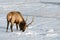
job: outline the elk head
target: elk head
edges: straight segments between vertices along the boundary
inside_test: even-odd
[[[27,27],[33,23],[34,19],[34,16],[32,19],[30,23],[28,25],[27,22],[28,15],[26,18],[26,21],[22,20],[24,21],[20,23],[20,31],[21,29],[23,33],[24,32],[26,28]]]

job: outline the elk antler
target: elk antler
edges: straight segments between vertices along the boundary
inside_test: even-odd
[[[26,17],[26,21],[27,23],[28,16]]]
[[[34,15],[32,19],[32,20],[27,26],[27,27],[33,23],[34,21]]]

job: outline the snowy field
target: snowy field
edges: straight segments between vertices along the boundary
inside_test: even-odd
[[[13,28],[13,32],[10,31],[10,27],[7,33],[6,30],[6,26],[7,22],[6,21],[6,17],[5,16],[7,15],[1,14],[0,15],[0,40],[60,40],[60,19],[59,18],[55,18],[43,17],[36,17],[35,15],[34,22],[31,24],[33,25],[31,25],[27,28],[25,32],[22,32],[18,30],[17,32],[15,26]],[[28,24],[30,21],[32,16],[30,16],[27,22]],[[24,20],[26,17],[27,16],[24,16]],[[1,16],[2,15],[4,16]]]
[[[0,0],[0,40],[60,40],[60,4],[59,3],[55,4],[57,3],[47,3],[49,2],[45,3],[40,3],[40,0],[19,0],[21,1],[17,0],[18,1],[15,0],[11,1],[13,0],[9,0],[3,1],[5,0]],[[16,29],[15,25],[14,24],[13,31],[12,33],[10,30],[10,26],[7,33],[6,30],[7,25],[6,16],[9,11],[13,11],[11,10],[16,10],[22,12],[22,13],[24,17],[25,20],[28,15],[29,17],[27,23],[27,24],[32,21],[29,20],[32,20],[32,16],[34,16],[34,22],[31,24],[33,25],[31,25],[27,28],[25,32],[22,32],[18,30],[17,32]],[[45,0],[41,0],[43,1]],[[46,1],[47,1],[48,0],[46,0]],[[51,1],[52,1],[53,0],[51,0]],[[15,1],[15,2],[14,3],[14,1]],[[58,0],[58,2],[59,2],[59,1]]]

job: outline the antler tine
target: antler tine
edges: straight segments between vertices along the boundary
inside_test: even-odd
[[[26,22],[28,19],[28,15],[26,18]]]
[[[27,26],[27,27],[33,23],[34,21],[34,15],[32,19],[32,20]]]

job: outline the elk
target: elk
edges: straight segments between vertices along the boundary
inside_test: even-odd
[[[7,25],[6,32],[8,32],[8,27],[10,22],[11,23],[10,27],[12,33],[13,31],[13,29],[12,29],[15,22],[16,26],[16,27],[18,31],[18,25],[20,29],[23,33],[25,31],[26,27],[28,27],[31,23],[32,25],[33,19],[32,17],[32,21],[28,24],[26,23],[27,19],[27,17],[25,21],[21,13],[22,12],[17,11],[12,11],[8,13],[7,16]]]

